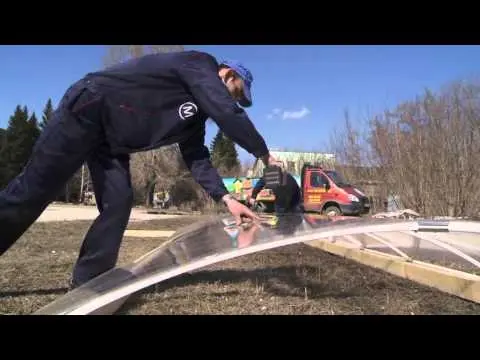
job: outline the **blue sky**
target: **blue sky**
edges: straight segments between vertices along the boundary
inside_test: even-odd
[[[327,149],[329,136],[336,125],[343,121],[345,108],[349,110],[352,120],[361,119],[419,94],[426,87],[437,89],[451,81],[478,76],[480,68],[480,46],[475,46],[239,46],[186,46],[187,49],[205,50],[220,58],[231,58],[243,61],[251,70],[254,76],[253,94],[254,106],[247,111],[270,146],[322,151]],[[69,85],[87,72],[101,68],[102,58],[106,51],[105,46],[0,46],[0,127],[6,127],[8,119],[17,104],[25,105],[39,116],[48,98],[51,97],[55,106]],[[215,135],[216,126],[208,126],[207,143]],[[242,159],[248,157],[242,152]]]

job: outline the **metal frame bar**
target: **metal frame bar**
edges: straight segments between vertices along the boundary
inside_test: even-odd
[[[354,236],[350,235],[346,235],[342,238],[344,238],[350,242],[356,245],[361,249],[365,248],[365,246],[361,241],[357,240]]]
[[[367,233],[366,235],[379,242],[385,245],[395,252],[403,258],[408,261],[412,261],[413,259],[408,255],[404,252],[400,250],[400,249],[381,237],[372,233]]]
[[[430,239],[424,236],[424,234],[414,233],[416,234],[409,234],[419,238],[422,240],[432,243],[437,246],[442,248],[458,256],[476,266],[480,269],[480,262],[473,258],[467,254],[456,248],[451,245],[444,242],[440,240],[434,239]]]

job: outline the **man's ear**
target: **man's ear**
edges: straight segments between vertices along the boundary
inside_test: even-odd
[[[226,73],[225,71],[225,81],[231,80],[229,79],[231,78],[235,79],[236,75],[234,71],[235,70],[230,69],[227,69]]]

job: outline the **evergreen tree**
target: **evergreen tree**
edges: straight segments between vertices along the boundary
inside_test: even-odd
[[[225,171],[228,173],[235,172],[240,166],[240,162],[238,158],[238,154],[235,147],[235,143],[230,139],[219,129],[216,135],[212,141],[210,148],[212,164],[218,169],[222,172]]]
[[[33,112],[31,117],[30,117],[28,122],[29,126],[28,128],[29,134],[29,139],[31,142],[29,145],[31,150],[32,149],[41,133],[38,120],[36,116],[35,112]]]
[[[51,98],[49,98],[44,108],[42,116],[42,120],[39,125],[40,129],[43,130],[52,116],[54,109],[53,107]]]
[[[219,129],[216,134],[211,143],[210,148],[211,158],[212,164],[217,168],[221,161],[221,155],[223,152],[223,134]]]
[[[0,189],[2,189],[5,183],[7,178],[8,170],[6,167],[7,162],[6,162],[4,149],[6,148],[5,143],[6,145],[6,130],[0,128]]]
[[[0,153],[4,146],[5,141],[6,143],[6,130],[2,128],[0,128]]]
[[[4,147],[0,157],[3,163],[2,170],[1,187],[5,186],[11,179],[21,172],[31,155],[32,149],[39,135],[38,121],[34,113],[29,119],[28,110],[26,106],[22,107],[18,104],[13,115],[9,118],[8,127],[4,134]]]
[[[224,156],[223,161],[224,165],[228,170],[232,170],[236,169],[240,166],[240,162],[238,158],[238,153],[234,142],[230,139],[224,135]]]

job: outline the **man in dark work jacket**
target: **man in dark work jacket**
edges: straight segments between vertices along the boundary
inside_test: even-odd
[[[47,126],[35,145],[31,158],[21,173],[0,192],[0,255],[7,251],[37,219],[72,175],[87,161],[92,178],[99,214],[86,235],[73,271],[71,286],[76,287],[110,269],[115,265],[125,229],[129,220],[133,199],[129,166],[130,154],[177,143],[185,162],[195,179],[215,201],[223,201],[238,222],[242,216],[256,218],[255,214],[230,196],[215,168],[211,164],[208,150],[204,144],[206,119],[211,118],[227,136],[255,157],[262,159],[265,164],[275,164],[276,160],[270,155],[264,140],[242,108],[252,105],[250,88],[253,80],[251,73],[240,63],[235,61],[220,63],[211,55],[196,50],[174,53],[146,55],[100,71],[90,73],[70,87],[65,93]]]
[[[301,190],[296,180],[290,173],[286,172],[284,175],[286,178],[285,184],[277,185],[272,190],[275,196],[275,201],[274,205],[276,214],[293,213],[300,212],[301,198]],[[257,196],[259,193],[266,185],[263,175],[257,182],[248,201],[251,205],[255,205]]]

